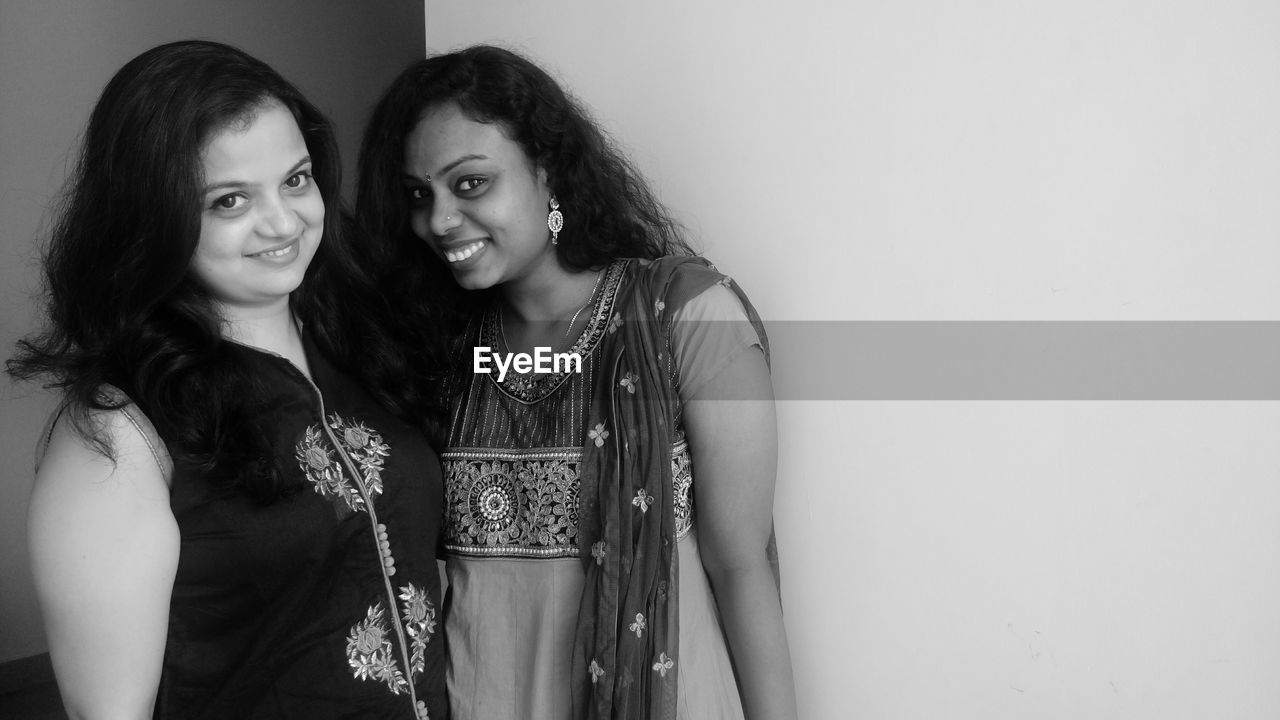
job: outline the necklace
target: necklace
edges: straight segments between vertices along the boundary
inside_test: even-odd
[[[581,306],[577,310],[573,315],[564,334],[561,339],[562,342],[570,337],[572,329],[578,318],[585,309],[593,305],[605,272],[602,270],[597,272],[597,276],[590,294],[586,302]],[[499,310],[499,336],[503,346],[510,350],[510,346],[505,336],[505,313]]]
[[[597,277],[586,303],[577,310],[572,317],[562,339],[568,339],[573,327],[582,311],[593,305],[604,274],[603,269],[597,273]]]

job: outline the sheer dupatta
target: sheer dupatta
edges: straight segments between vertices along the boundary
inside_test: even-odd
[[[704,258],[665,258],[653,261],[630,260],[601,347],[601,374],[592,390],[582,469],[579,544],[586,575],[575,640],[572,682],[575,720],[636,719],[675,720],[679,653],[678,570],[671,448],[680,413],[670,341],[674,312],[713,284],[724,284],[740,298],[768,358],[768,343],[761,321],[748,300],[730,279],[716,271]],[[771,537],[769,551],[776,572],[776,555]]]

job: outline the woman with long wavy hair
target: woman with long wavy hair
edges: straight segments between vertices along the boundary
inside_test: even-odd
[[[420,342],[410,354],[341,217],[339,159],[329,123],[296,89],[265,64],[225,44],[189,40],[156,47],[136,57],[114,75],[92,111],[79,163],[45,252],[48,326],[20,344],[8,372],[61,389],[64,399],[46,434],[29,514],[33,567],[55,670],[66,708],[74,718],[446,718],[438,615],[440,586],[434,560],[442,498],[438,460],[424,435],[437,420],[427,386],[413,382],[441,365]]]
[[[771,518],[776,462],[776,435],[765,333],[738,285],[692,254],[679,228],[623,155],[548,74],[518,54],[482,45],[416,62],[394,82],[372,114],[361,150],[357,215],[382,253],[382,287],[420,325],[457,328],[453,373],[443,395],[452,403],[445,451],[448,684],[455,718],[497,720],[524,718],[786,718],[795,716],[794,689],[778,591]]]

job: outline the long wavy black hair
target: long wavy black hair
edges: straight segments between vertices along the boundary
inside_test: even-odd
[[[420,352],[411,358],[385,320],[394,316],[376,288],[340,204],[340,162],[331,124],[298,90],[267,65],[232,46],[207,41],[182,41],[156,47],[131,60],[108,82],[89,119],[77,168],[69,180],[43,256],[47,325],[43,331],[19,341],[16,354],[6,364],[9,375],[21,379],[43,378],[49,387],[62,388],[74,428],[109,457],[112,449],[93,422],[93,412],[123,404],[102,394],[104,386],[116,386],[151,419],[179,465],[194,468],[215,483],[244,490],[267,503],[286,490],[274,454],[257,383],[235,347],[221,336],[222,320],[210,295],[189,269],[200,238],[203,172],[202,151],[218,131],[251,121],[262,109],[278,104],[293,114],[311,156],[313,176],[326,206],[322,240],[299,288],[292,294],[290,306],[322,353],[338,367],[355,375],[394,414],[432,430],[439,419],[426,412],[409,366],[425,362]]]
[[[455,312],[466,312],[478,295],[458,290],[446,265],[415,236],[409,226],[410,204],[402,180],[406,139],[427,111],[453,103],[469,118],[477,122],[498,124],[536,166],[546,172],[550,191],[559,199],[565,222],[555,249],[562,265],[575,270],[601,267],[616,258],[694,254],[681,229],[625,155],[584,109],[549,74],[529,60],[507,49],[481,45],[415,62],[396,78],[374,109],[364,134],[359,161],[356,215],[370,240],[379,246],[388,287],[428,313],[430,327],[439,327]]]

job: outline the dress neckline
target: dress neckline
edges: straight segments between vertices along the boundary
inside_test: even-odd
[[[585,360],[595,349],[605,334],[612,314],[616,297],[628,260],[619,259],[611,262],[604,271],[604,277],[588,322],[571,347],[564,352],[576,353]],[[562,386],[574,372],[566,370],[546,373],[519,373],[510,368],[501,382],[495,373],[489,373],[489,379],[505,395],[517,401],[527,404],[533,404],[545,398]],[[479,331],[479,345],[494,348],[498,346],[500,316],[499,311],[499,300],[495,299],[483,313]]]

